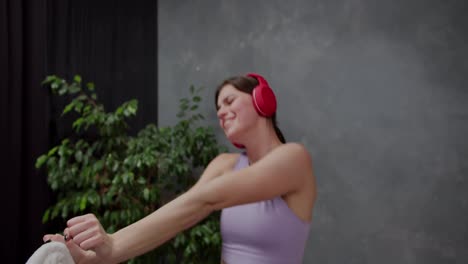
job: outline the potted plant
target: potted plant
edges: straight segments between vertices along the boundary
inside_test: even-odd
[[[63,139],[59,145],[53,147],[46,153],[37,158],[36,167],[45,169],[49,186],[57,195],[57,202],[47,209],[43,217],[43,223],[56,218],[64,219],[87,213],[94,213],[99,219],[107,232],[111,233],[151,213],[193,185],[208,162],[225,149],[217,143],[212,127],[202,126],[198,123],[204,116],[197,111],[201,98],[199,94],[200,90],[190,86],[190,97],[180,99],[179,122],[173,126],[159,127],[153,124],[149,124],[134,136],[129,135],[127,120],[137,114],[138,103],[135,99],[125,102],[114,111],[107,112],[99,101],[93,83],[83,84],[80,76],[76,75],[70,83],[62,78],[53,75],[47,77],[43,83],[55,94],[65,97],[68,103],[63,110],[63,114],[76,113],[72,116],[73,135]],[[219,232],[219,214],[213,214],[191,229],[181,233],[169,243],[151,252],[129,261],[129,263],[219,263],[221,239]]]

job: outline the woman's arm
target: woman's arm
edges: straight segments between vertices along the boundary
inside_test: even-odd
[[[213,210],[208,204],[200,203],[194,198],[192,189],[168,203],[151,214],[111,235],[107,234],[95,216],[91,214],[80,216],[70,219],[67,223],[67,227],[63,233],[68,237],[72,239],[66,243],[76,263],[119,263],[147,252],[157,247],[173,237],[178,233],[188,228],[208,216]],[[73,255],[72,248],[77,245],[85,252],[75,251]],[[94,253],[96,254],[86,254],[86,252]]]
[[[108,235],[95,216],[91,214],[75,217],[71,219],[67,222],[67,227],[63,233],[74,239],[66,243],[77,263],[98,263],[102,262],[111,263],[117,263],[144,253],[160,245],[177,234],[179,232],[196,223],[208,215],[211,210],[207,210],[202,204],[196,203],[191,203],[191,198],[188,198],[190,190],[146,217],[125,228],[124,228],[112,235]],[[204,171],[200,178],[192,189],[204,184],[221,175],[226,171],[231,170],[238,158],[240,154],[233,154],[223,153],[211,161]],[[97,254],[87,254],[76,249],[76,243],[81,249],[88,250],[93,250]],[[63,241],[63,237],[57,238],[53,235],[45,235],[44,240],[51,239]]]
[[[147,252],[159,246],[172,238],[182,231],[194,225],[209,215],[213,210],[209,204],[205,203],[200,203],[196,198],[195,189],[191,189],[151,214],[132,225],[126,227],[111,235],[113,241],[115,250],[112,255],[113,262],[120,262]]]
[[[301,145],[290,143],[276,148],[258,162],[244,169],[225,173],[220,177],[213,178],[203,184],[198,184],[190,190],[141,220],[122,229],[110,236],[98,229],[90,233],[89,225],[74,219],[69,220],[69,232],[75,242],[79,244],[82,249],[94,249],[97,255],[105,255],[113,263],[120,262],[144,253],[162,244],[173,237],[178,233],[192,226],[209,215],[212,211],[235,205],[268,199],[293,192],[299,190],[304,183],[307,176],[312,176],[311,163],[308,153]],[[207,171],[209,175],[220,172],[220,165],[215,162]]]
[[[212,209],[217,210],[236,205],[265,200],[299,191],[305,187],[313,178],[312,163],[311,158],[307,151],[302,145],[294,143],[289,143],[279,146],[259,161],[248,167],[241,170],[228,172],[216,178],[200,187],[197,191],[196,199],[201,199],[200,203],[208,203]]]

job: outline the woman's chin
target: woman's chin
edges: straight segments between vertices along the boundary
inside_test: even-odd
[[[225,131],[225,135],[228,140],[232,142],[235,142],[239,140],[236,134],[238,133],[233,133],[236,131]]]

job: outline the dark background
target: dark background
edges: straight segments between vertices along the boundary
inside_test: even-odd
[[[208,124],[216,126],[212,89],[227,76],[255,71],[265,75],[278,96],[280,126],[289,140],[304,143],[312,153],[319,192],[304,263],[468,263],[468,22],[466,1],[416,0],[408,1],[332,0],[300,1],[261,0],[251,1],[142,1],[0,0],[0,42],[1,172],[3,213],[1,217],[2,237],[0,257],[4,263],[23,263],[42,242],[42,235],[47,232],[61,232],[64,223],[41,224],[42,213],[55,199],[47,186],[45,174],[34,169],[35,159],[70,133],[69,124],[57,119],[63,104],[39,84],[47,75],[53,73],[69,78],[79,73],[85,81],[93,81],[107,109],[111,109],[132,98],[139,99],[139,113],[131,125],[135,131],[150,122],[166,125],[176,122],[178,99],[187,94],[190,84],[206,87],[203,109]],[[219,132],[219,140],[226,143]]]
[[[47,88],[39,85],[47,75],[54,74],[71,80],[75,74],[81,75],[84,82],[94,82],[100,99],[108,110],[113,110],[125,101],[135,98],[139,101],[138,116],[130,122],[133,133],[147,124],[157,122],[157,1],[113,1],[23,0],[0,0],[0,49],[1,147],[1,176],[2,189],[0,196],[3,207],[0,225],[2,229],[2,241],[0,247],[0,257],[2,263],[24,263],[28,258],[42,243],[42,236],[49,232],[62,232],[65,226],[60,220],[43,226],[41,222],[43,212],[56,199],[47,186],[45,173],[34,168],[35,159],[71,133],[71,124],[67,118],[58,119],[65,103],[57,97],[52,97]]]

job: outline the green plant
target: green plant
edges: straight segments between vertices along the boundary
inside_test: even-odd
[[[127,119],[136,115],[138,106],[136,99],[125,102],[113,112],[106,112],[103,105],[98,101],[93,83],[82,84],[81,76],[76,75],[71,83],[57,76],[48,76],[43,83],[49,87],[53,93],[71,100],[63,109],[63,115],[74,111],[73,136],[63,139],[60,144],[39,157],[36,162],[36,168],[45,167],[50,187],[57,193],[57,202],[44,212],[43,223],[55,218],[67,219],[75,215],[94,213],[99,219],[104,227],[111,233],[144,217],[192,186],[196,181],[203,168],[225,147],[218,146],[214,133],[210,127],[202,126],[198,123],[204,116],[197,112],[201,98],[198,94],[200,90],[190,86],[190,97],[180,100],[179,122],[175,126],[161,127],[150,124],[133,136],[129,136]],[[130,260],[129,263],[154,263],[158,261],[166,263],[219,263],[221,241],[219,231],[219,215],[213,214],[193,228],[181,233],[169,243],[143,256]]]

